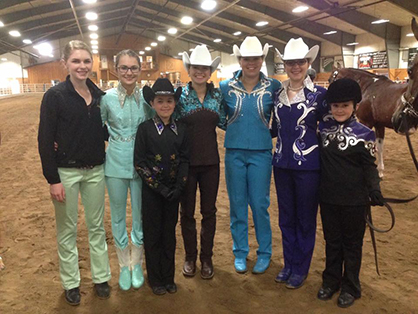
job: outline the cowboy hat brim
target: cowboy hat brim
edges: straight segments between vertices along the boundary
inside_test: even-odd
[[[178,101],[181,95],[182,91],[182,87],[178,87],[174,93],[169,91],[159,91],[155,92],[148,86],[144,86],[143,89],[143,96],[146,102],[150,105],[151,105],[151,101],[153,101],[156,95],[165,96],[174,96],[176,102]]]
[[[211,68],[211,74],[215,71],[216,71],[221,61],[220,57],[219,56],[214,59],[210,64],[202,62],[198,64],[196,63],[192,64],[190,60],[190,58],[186,51],[183,54],[182,60],[183,58],[183,64],[186,70],[187,71],[188,71],[191,65],[200,66],[207,66]]]
[[[261,54],[256,52],[251,52],[241,53],[241,52],[238,46],[236,45],[233,46],[233,52],[234,54],[237,58],[242,57],[255,57],[262,56],[264,60],[266,56],[267,56],[269,48],[269,44],[266,43],[264,46]]]
[[[275,50],[279,58],[279,61],[293,60],[300,59],[308,59],[311,64],[313,63],[316,58],[319,51],[319,47],[320,46],[316,45],[312,47],[305,56],[286,56],[282,55],[278,49],[276,47]]]

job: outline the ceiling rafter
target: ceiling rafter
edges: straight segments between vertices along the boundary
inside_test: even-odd
[[[387,0],[387,2],[391,3],[407,11],[411,14],[417,16],[418,16],[418,1],[410,0]]]
[[[386,38],[387,33],[393,33],[398,32],[400,35],[400,27],[391,23],[378,24],[376,25],[370,23],[377,19],[377,18],[367,14],[357,11],[358,7],[347,7],[339,6],[337,2],[333,5],[330,5],[328,1],[324,0],[298,0],[316,9],[321,10],[327,10],[327,12],[330,16],[335,17],[355,26],[365,31],[373,34],[377,36],[382,38]]]

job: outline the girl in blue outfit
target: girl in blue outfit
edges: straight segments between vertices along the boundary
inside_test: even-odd
[[[141,197],[142,181],[134,168],[133,157],[136,132],[139,124],[151,117],[153,111],[143,99],[141,90],[137,84],[137,80],[140,73],[141,67],[139,56],[132,50],[123,50],[117,54],[115,65],[119,80],[118,87],[108,91],[101,101],[101,114],[103,122],[107,124],[109,135],[109,143],[106,154],[105,176],[111,211],[112,230],[120,267],[119,287],[123,290],[129,290],[131,285],[135,288],[140,288],[144,282],[142,269],[143,251],[143,239],[141,207]],[[132,214],[132,225],[131,238],[132,245],[130,249],[126,223],[126,212],[128,193],[130,190]]]
[[[269,266],[272,252],[272,236],[268,208],[271,202],[269,197],[271,176],[272,142],[269,130],[269,124],[273,103],[273,92],[281,87],[280,81],[268,78],[260,71],[264,60],[268,52],[268,43],[263,48],[258,38],[249,36],[243,42],[239,48],[234,44],[234,52],[242,69],[234,73],[233,78],[220,82],[220,86],[228,122],[225,138],[225,169],[226,181],[230,203],[230,225],[233,241],[233,250],[235,257],[235,270],[239,273],[245,273],[247,269],[246,259],[249,252],[248,235],[248,204],[251,208],[255,227],[257,241],[259,245],[257,253],[257,261],[253,269],[253,273],[264,273]]]
[[[189,57],[185,51],[183,55],[183,63],[189,74],[191,81],[183,88],[179,103],[176,107],[177,118],[186,124],[190,142],[190,164],[187,182],[181,201],[181,227],[186,256],[183,268],[183,275],[190,277],[194,276],[196,272],[196,262],[198,253],[196,223],[194,216],[195,211],[197,186],[199,185],[200,195],[200,210],[203,217],[201,223],[200,244],[201,278],[210,280],[214,275],[212,259],[214,239],[216,227],[216,201],[219,183],[219,157],[216,130],[217,126],[224,128],[225,120],[225,114],[221,103],[222,95],[219,89],[215,88],[212,83],[207,83],[220,61],[219,56],[213,60],[208,49],[205,45],[197,45]]]
[[[318,209],[318,192],[320,173],[319,145],[316,133],[318,122],[327,111],[325,100],[326,89],[313,84],[307,73],[309,66],[313,62],[317,55],[319,47],[314,45],[310,50],[300,37],[296,40],[292,38],[285,47],[283,56],[277,51],[284,64],[289,80],[283,82],[283,88],[277,91],[274,96],[274,118],[272,126],[272,136],[277,136],[277,143],[273,158],[274,174],[279,210],[279,225],[282,232],[282,237],[284,260],[284,267],[276,277],[276,282],[285,283],[287,288],[298,288],[302,286],[308,274],[315,243],[317,209]]]

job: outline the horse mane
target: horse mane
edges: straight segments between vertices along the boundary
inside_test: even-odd
[[[372,78],[381,79],[385,79],[389,80],[388,77],[387,77],[383,75],[379,75],[369,72],[368,71],[354,68],[343,68],[354,72],[361,75],[366,75]]]

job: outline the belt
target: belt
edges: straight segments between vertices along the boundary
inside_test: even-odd
[[[127,137],[117,136],[110,136],[111,139],[115,141],[126,142],[130,142],[135,140],[136,136],[137,135],[132,135]]]

